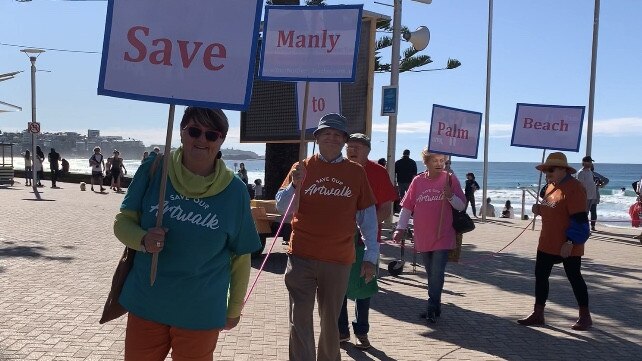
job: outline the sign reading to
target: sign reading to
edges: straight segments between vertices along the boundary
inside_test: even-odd
[[[362,5],[341,5],[337,6],[266,6],[261,61],[259,76],[264,80],[304,80],[320,82],[354,81],[361,23]]]
[[[579,149],[583,123],[584,106],[571,106],[549,105],[532,104],[518,103],[517,105],[512,137],[511,144],[513,146],[544,149],[551,149],[577,152]]]
[[[398,87],[394,86],[382,86],[381,116],[386,116],[397,115],[398,93]]]
[[[257,37],[261,15],[262,0],[213,1],[207,0],[192,0],[188,6],[181,0],[158,1],[154,0],[109,0],[98,89],[98,94],[155,102],[244,110],[249,104],[254,66]],[[180,13],[180,21],[176,16]]]
[[[28,122],[28,129],[29,133],[37,134],[40,133],[40,123],[38,122]]]
[[[332,82],[310,82],[308,92],[308,103],[306,119],[306,129],[316,128],[321,117],[329,113],[341,113],[340,100],[340,84]],[[298,82],[296,90],[297,96],[298,122],[300,130],[301,128],[304,105],[305,87],[305,82]]]
[[[477,158],[481,127],[482,113],[447,107],[434,104],[433,108],[428,147],[429,152],[472,158]]]

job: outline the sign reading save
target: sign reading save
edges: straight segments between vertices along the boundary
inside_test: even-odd
[[[211,1],[207,0],[191,0],[188,7],[182,0],[139,0],[135,1],[119,0],[109,0],[98,90],[98,94],[140,100],[165,103],[202,106],[241,110],[248,106],[254,66],[257,37],[261,14],[262,0]]]

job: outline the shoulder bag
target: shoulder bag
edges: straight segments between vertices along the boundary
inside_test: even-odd
[[[118,301],[129,272],[133,265],[135,255],[137,251],[126,246],[125,248],[114,273],[111,286],[99,323],[103,324],[120,317],[128,312]],[[159,163],[162,162],[163,155],[157,155],[152,164],[149,171],[149,184],[151,182]]]

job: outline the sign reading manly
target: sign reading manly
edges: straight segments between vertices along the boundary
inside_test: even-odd
[[[549,105],[532,104],[518,103],[517,106],[512,136],[511,145],[523,147],[545,149],[552,149],[566,151],[579,151],[583,122],[584,106],[571,106]]]
[[[98,94],[154,102],[243,110],[249,105],[258,33],[262,4],[262,0],[192,0],[187,4],[181,0],[109,0],[98,90]]]
[[[263,80],[283,80],[334,81],[354,81],[361,23],[362,5],[341,5],[337,6],[266,6],[261,63],[259,75]]]
[[[477,158],[480,135],[482,113],[447,107],[435,104],[433,107],[428,147],[429,151],[438,153],[471,158]]]

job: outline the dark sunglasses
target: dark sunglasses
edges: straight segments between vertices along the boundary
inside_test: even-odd
[[[223,137],[222,133],[218,131],[209,130],[204,131],[205,135],[205,138],[209,141],[214,142]],[[203,130],[197,127],[187,127],[187,130],[190,137],[195,138],[195,139],[200,137],[203,132],[203,131]]]
[[[547,173],[551,173],[555,172],[555,170],[559,167],[552,167],[545,169],[544,172]]]

